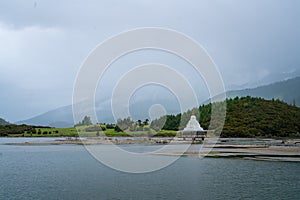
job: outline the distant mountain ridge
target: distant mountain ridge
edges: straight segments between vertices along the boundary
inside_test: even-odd
[[[284,81],[277,82],[267,85],[254,88],[238,90],[228,91],[226,95],[229,98],[233,98],[237,96],[241,97],[250,96],[255,97],[259,97],[270,100],[273,99],[278,99],[292,105],[294,104],[298,106],[300,106],[300,77],[296,77],[296,78],[289,79]]]
[[[267,85],[254,88],[239,90],[228,91],[226,96],[229,98],[233,98],[237,96],[242,97],[246,96],[259,97],[266,99],[279,99],[291,105],[295,103],[298,106],[300,106],[300,95],[299,91],[300,85],[300,77],[298,77]],[[72,110],[72,106],[68,105],[63,107],[52,110],[32,118],[17,122],[17,124],[22,124],[39,125],[55,127],[70,127],[74,125],[73,115]],[[145,119],[149,117],[146,112],[148,107],[154,101],[143,100],[134,102],[132,106],[134,115],[133,118]],[[98,118],[100,122],[106,122],[110,123],[114,120],[112,115],[110,109],[106,108],[110,104],[106,104],[102,109],[97,110],[100,114]],[[165,106],[168,114],[173,113],[178,113],[178,104],[170,102],[170,100],[166,99],[159,99],[160,103]]]
[[[72,106],[70,105],[62,107],[61,107],[47,112],[29,119],[16,122],[16,124],[20,124],[39,125],[48,126],[60,128],[71,127],[74,125],[72,109]]]
[[[0,126],[2,126],[10,124],[9,122],[1,118],[0,119]]]

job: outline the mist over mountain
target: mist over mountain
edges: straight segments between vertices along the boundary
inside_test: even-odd
[[[0,119],[0,126],[11,124],[9,122],[1,118]]]
[[[226,96],[231,98],[237,96],[241,97],[248,96],[257,97],[261,97],[265,99],[278,99],[283,101],[289,104],[294,104],[298,106],[300,106],[300,77],[295,77],[297,78],[294,78],[279,82],[277,82],[267,85],[249,89],[245,89],[239,90],[228,91]]]
[[[255,88],[239,90],[227,91],[227,97],[229,98],[239,96],[239,97],[248,96],[257,97],[261,97],[265,99],[279,99],[289,104],[295,104],[300,107],[300,95],[299,91],[300,81],[300,77],[295,78],[262,86]],[[150,94],[142,96],[140,94],[139,97],[131,101],[129,105],[129,109],[131,116],[134,120],[150,118],[148,112],[150,107],[154,104],[159,104],[164,107],[166,114],[175,114],[180,112],[179,104],[174,97],[165,95]],[[40,115],[36,116],[32,118],[17,122],[19,124],[23,124],[40,125],[56,127],[69,127],[74,125],[72,110],[72,106],[70,105],[49,111]],[[111,123],[115,122],[110,106],[110,100],[105,102],[96,102],[96,111],[99,122]],[[150,98],[151,95],[156,97],[154,98]]]
[[[16,124],[21,124],[40,125],[44,125],[48,126],[61,128],[66,127],[70,127],[74,125],[73,118],[72,110],[72,106],[70,105],[68,106],[66,106],[55,109],[42,114],[36,116],[32,118],[16,122]]]

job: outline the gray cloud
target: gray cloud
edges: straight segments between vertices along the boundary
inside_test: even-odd
[[[157,0],[103,1],[23,1],[0,1],[0,73],[1,78],[0,85],[2,101],[0,107],[0,115],[12,121],[16,121],[57,107],[71,103],[72,90],[75,77],[81,63],[91,50],[100,42],[113,35],[125,30],[138,27],[149,26],[165,27],[177,30],[191,36],[206,48],[220,69],[227,88],[240,87],[251,87],[299,75],[300,65],[300,57],[298,56],[300,48],[300,28],[296,21],[300,18],[300,2],[291,0],[284,1],[276,0],[257,0],[241,1],[237,0],[219,1],[177,1],[171,0],[161,1]],[[187,71],[192,81],[196,86],[197,80]],[[170,59],[170,63],[175,65],[179,63],[174,59]],[[139,60],[143,62],[144,57],[140,55]]]

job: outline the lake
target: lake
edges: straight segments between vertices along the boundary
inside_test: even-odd
[[[236,159],[210,158],[200,159],[196,156],[184,156],[171,165],[161,170],[144,174],[129,174],[111,169],[97,161],[85,150],[84,146],[78,145],[19,146],[3,144],[7,142],[22,141],[22,139],[6,138],[0,138],[0,199],[98,199],[204,199],[300,199],[300,164],[295,162],[271,162]],[[125,149],[142,149],[150,147],[144,144],[124,145]]]

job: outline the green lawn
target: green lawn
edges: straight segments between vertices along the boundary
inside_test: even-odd
[[[175,136],[177,132],[176,131],[168,130],[163,130],[157,133],[152,129],[148,128],[150,129],[147,131],[132,131],[118,132],[113,129],[115,128],[110,128],[106,129],[105,125],[91,125],[89,126],[80,126],[68,128],[35,128],[36,132],[37,133],[29,133],[25,132],[22,134],[9,134],[10,137],[78,137],[76,136],[85,137],[105,136],[112,137],[152,137],[152,136],[159,137],[171,137]]]

